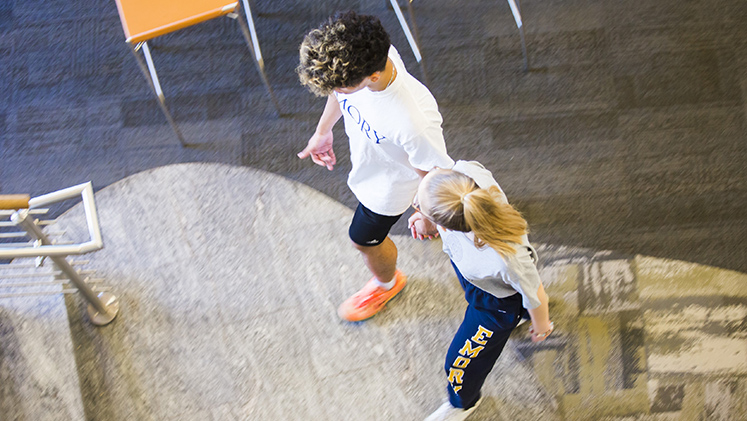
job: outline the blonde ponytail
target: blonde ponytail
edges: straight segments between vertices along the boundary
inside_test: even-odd
[[[476,247],[482,247],[486,244],[503,255],[512,254],[516,252],[511,243],[521,243],[521,235],[527,234],[527,223],[517,210],[507,203],[503,203],[501,191],[495,185],[488,189],[480,189],[473,180],[464,174],[454,171],[439,171],[431,176],[426,188],[427,198],[421,198],[424,214],[440,225],[451,230],[474,233]]]

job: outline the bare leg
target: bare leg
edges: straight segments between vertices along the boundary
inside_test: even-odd
[[[385,283],[391,281],[394,277],[396,271],[397,255],[397,250],[396,246],[390,238],[386,237],[382,243],[376,246],[363,246],[353,243],[354,247],[361,252],[366,265],[375,277],[381,282]]]

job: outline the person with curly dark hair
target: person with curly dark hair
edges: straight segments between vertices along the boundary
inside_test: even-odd
[[[377,72],[385,72],[387,68],[390,38],[378,20],[372,16],[360,16],[352,12],[347,12],[313,30],[305,37],[300,50],[301,64],[296,68],[302,83],[318,96],[329,96],[336,88],[354,88],[366,78]]]
[[[343,320],[360,321],[373,316],[406,285],[406,276],[397,269],[397,248],[388,235],[392,226],[409,207],[423,176],[435,167],[450,168],[454,163],[447,153],[441,126],[442,118],[435,100],[429,90],[409,73],[379,20],[375,16],[359,15],[351,11],[336,15],[306,35],[300,48],[300,63],[296,70],[302,83],[318,96],[327,96],[327,102],[316,129],[304,150],[297,155],[302,159],[309,157],[317,164],[333,170],[336,160],[333,148],[333,127],[341,117],[349,140],[352,168],[348,176],[348,184],[359,202],[349,229],[349,236],[373,276],[364,287],[340,305],[337,313]]]

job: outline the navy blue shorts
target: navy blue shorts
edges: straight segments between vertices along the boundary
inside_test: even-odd
[[[375,246],[381,244],[387,236],[391,228],[399,219],[403,215],[391,216],[381,215],[374,212],[359,203],[349,228],[349,235],[352,241],[361,246]]]

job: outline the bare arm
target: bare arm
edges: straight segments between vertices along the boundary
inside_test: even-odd
[[[542,284],[540,284],[537,293],[541,305],[533,309],[528,309],[532,322],[530,330],[532,342],[539,342],[544,340],[552,332],[553,328],[549,316],[548,296],[547,295]]]
[[[323,133],[330,132],[335,124],[342,117],[342,112],[334,94],[330,94],[327,99],[323,113],[317,126],[316,133]]]
[[[335,96],[331,93],[328,97],[324,110],[321,116],[315,132],[309,140],[305,149],[297,155],[302,159],[311,156],[313,162],[319,165],[324,166],[331,171],[336,163],[336,157],[333,150],[333,137],[332,128],[341,117],[342,113]]]

